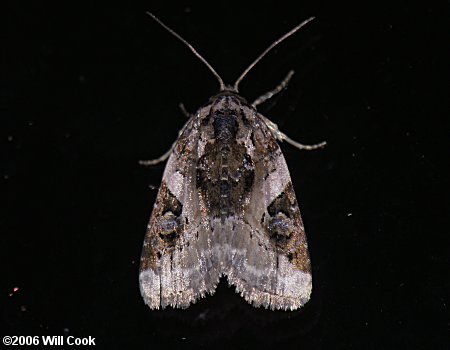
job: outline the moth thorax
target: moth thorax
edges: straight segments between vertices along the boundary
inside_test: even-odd
[[[237,116],[233,113],[224,113],[218,112],[220,113],[215,113],[213,123],[214,131],[214,135],[217,140],[224,143],[230,143],[236,136],[238,128]]]

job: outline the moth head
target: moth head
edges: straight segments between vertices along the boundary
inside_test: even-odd
[[[240,95],[237,91],[234,91],[232,87],[228,87],[231,89],[226,88],[225,90],[222,90],[218,93],[210,98],[209,101],[213,106],[213,110],[215,105],[217,109],[221,109],[219,108],[218,107],[222,101],[226,100],[235,102],[236,107],[240,104],[248,104],[248,103],[245,98]]]

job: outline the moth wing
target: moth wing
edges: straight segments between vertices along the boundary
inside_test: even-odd
[[[312,281],[310,261],[304,228],[289,172],[285,159],[277,142],[263,120],[256,115],[253,127],[253,140],[252,157],[255,167],[255,178],[251,196],[247,207],[244,211],[243,218],[236,221],[228,233],[230,250],[227,262],[223,265],[228,266],[226,272],[230,283],[234,285],[244,298],[255,306],[262,306],[274,309],[296,309],[302,306],[309,300],[312,288]]]
[[[203,213],[195,185],[197,154],[197,146],[199,138],[198,118],[192,117],[183,129],[168,160],[144,241],[141,258],[139,279],[140,283],[140,290],[146,304],[153,309],[163,308],[169,306],[185,308],[207,293],[213,293],[220,277],[217,269],[213,264],[211,257],[211,249],[209,240],[210,230],[208,226],[202,218]]]

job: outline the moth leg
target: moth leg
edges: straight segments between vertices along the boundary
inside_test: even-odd
[[[161,156],[155,159],[147,160],[139,160],[139,164],[145,166],[150,166],[163,162],[168,159],[174,149],[178,139],[172,144],[172,145],[168,151],[166,152]],[[188,122],[187,122],[178,133],[178,137],[180,137],[186,128],[186,126],[190,123]],[[185,111],[190,118],[192,116],[184,109],[184,105],[180,102],[180,108]]]
[[[161,156],[155,159],[147,160],[139,160],[139,164],[145,166],[150,166],[155,165],[159,163],[164,162],[169,157],[173,150],[175,145],[175,143],[174,143],[167,152],[166,152]]]
[[[311,145],[305,145],[293,140],[290,138],[285,134],[279,130],[277,124],[274,123],[267,118],[261,115],[260,115],[276,139],[280,141],[285,141],[297,148],[303,150],[313,150],[324,147],[327,144],[326,141]]]
[[[193,114],[188,112],[185,107],[183,103],[179,103],[179,105],[178,105],[181,111],[187,118],[191,118],[193,115]]]
[[[263,103],[268,100],[281,91],[286,88],[294,73],[294,71],[290,70],[287,75],[279,85],[274,88],[274,89],[268,92],[267,92],[256,99],[252,104],[253,107],[256,107],[258,105]]]

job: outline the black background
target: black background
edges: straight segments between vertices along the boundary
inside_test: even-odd
[[[448,177],[443,170],[448,150],[448,113],[443,113],[448,97],[448,2],[379,1],[354,3],[311,1],[292,2],[262,1],[256,4],[222,2],[155,4],[77,4],[72,7],[10,4],[3,11],[0,124],[1,248],[1,335],[55,335],[94,336],[98,348],[238,347],[274,347],[338,349],[449,349]],[[149,9],[192,43],[230,84],[270,43],[312,14],[317,18],[267,56],[240,85],[241,94],[250,100],[275,86],[291,68],[297,71],[288,89],[258,109],[293,138],[304,143],[329,142],[324,150],[301,152],[286,144],[282,146],[299,200],[307,232],[313,268],[314,288],[311,301],[298,312],[275,312],[251,308],[223,279],[216,294],[185,310],[150,311],[142,302],[138,286],[138,265],[144,234],[164,165],[144,169],[137,160],[157,157],[168,149],[186,120],[177,107],[181,101],[193,112],[217,92],[218,84],[206,68],[179,42],[144,14]]]

